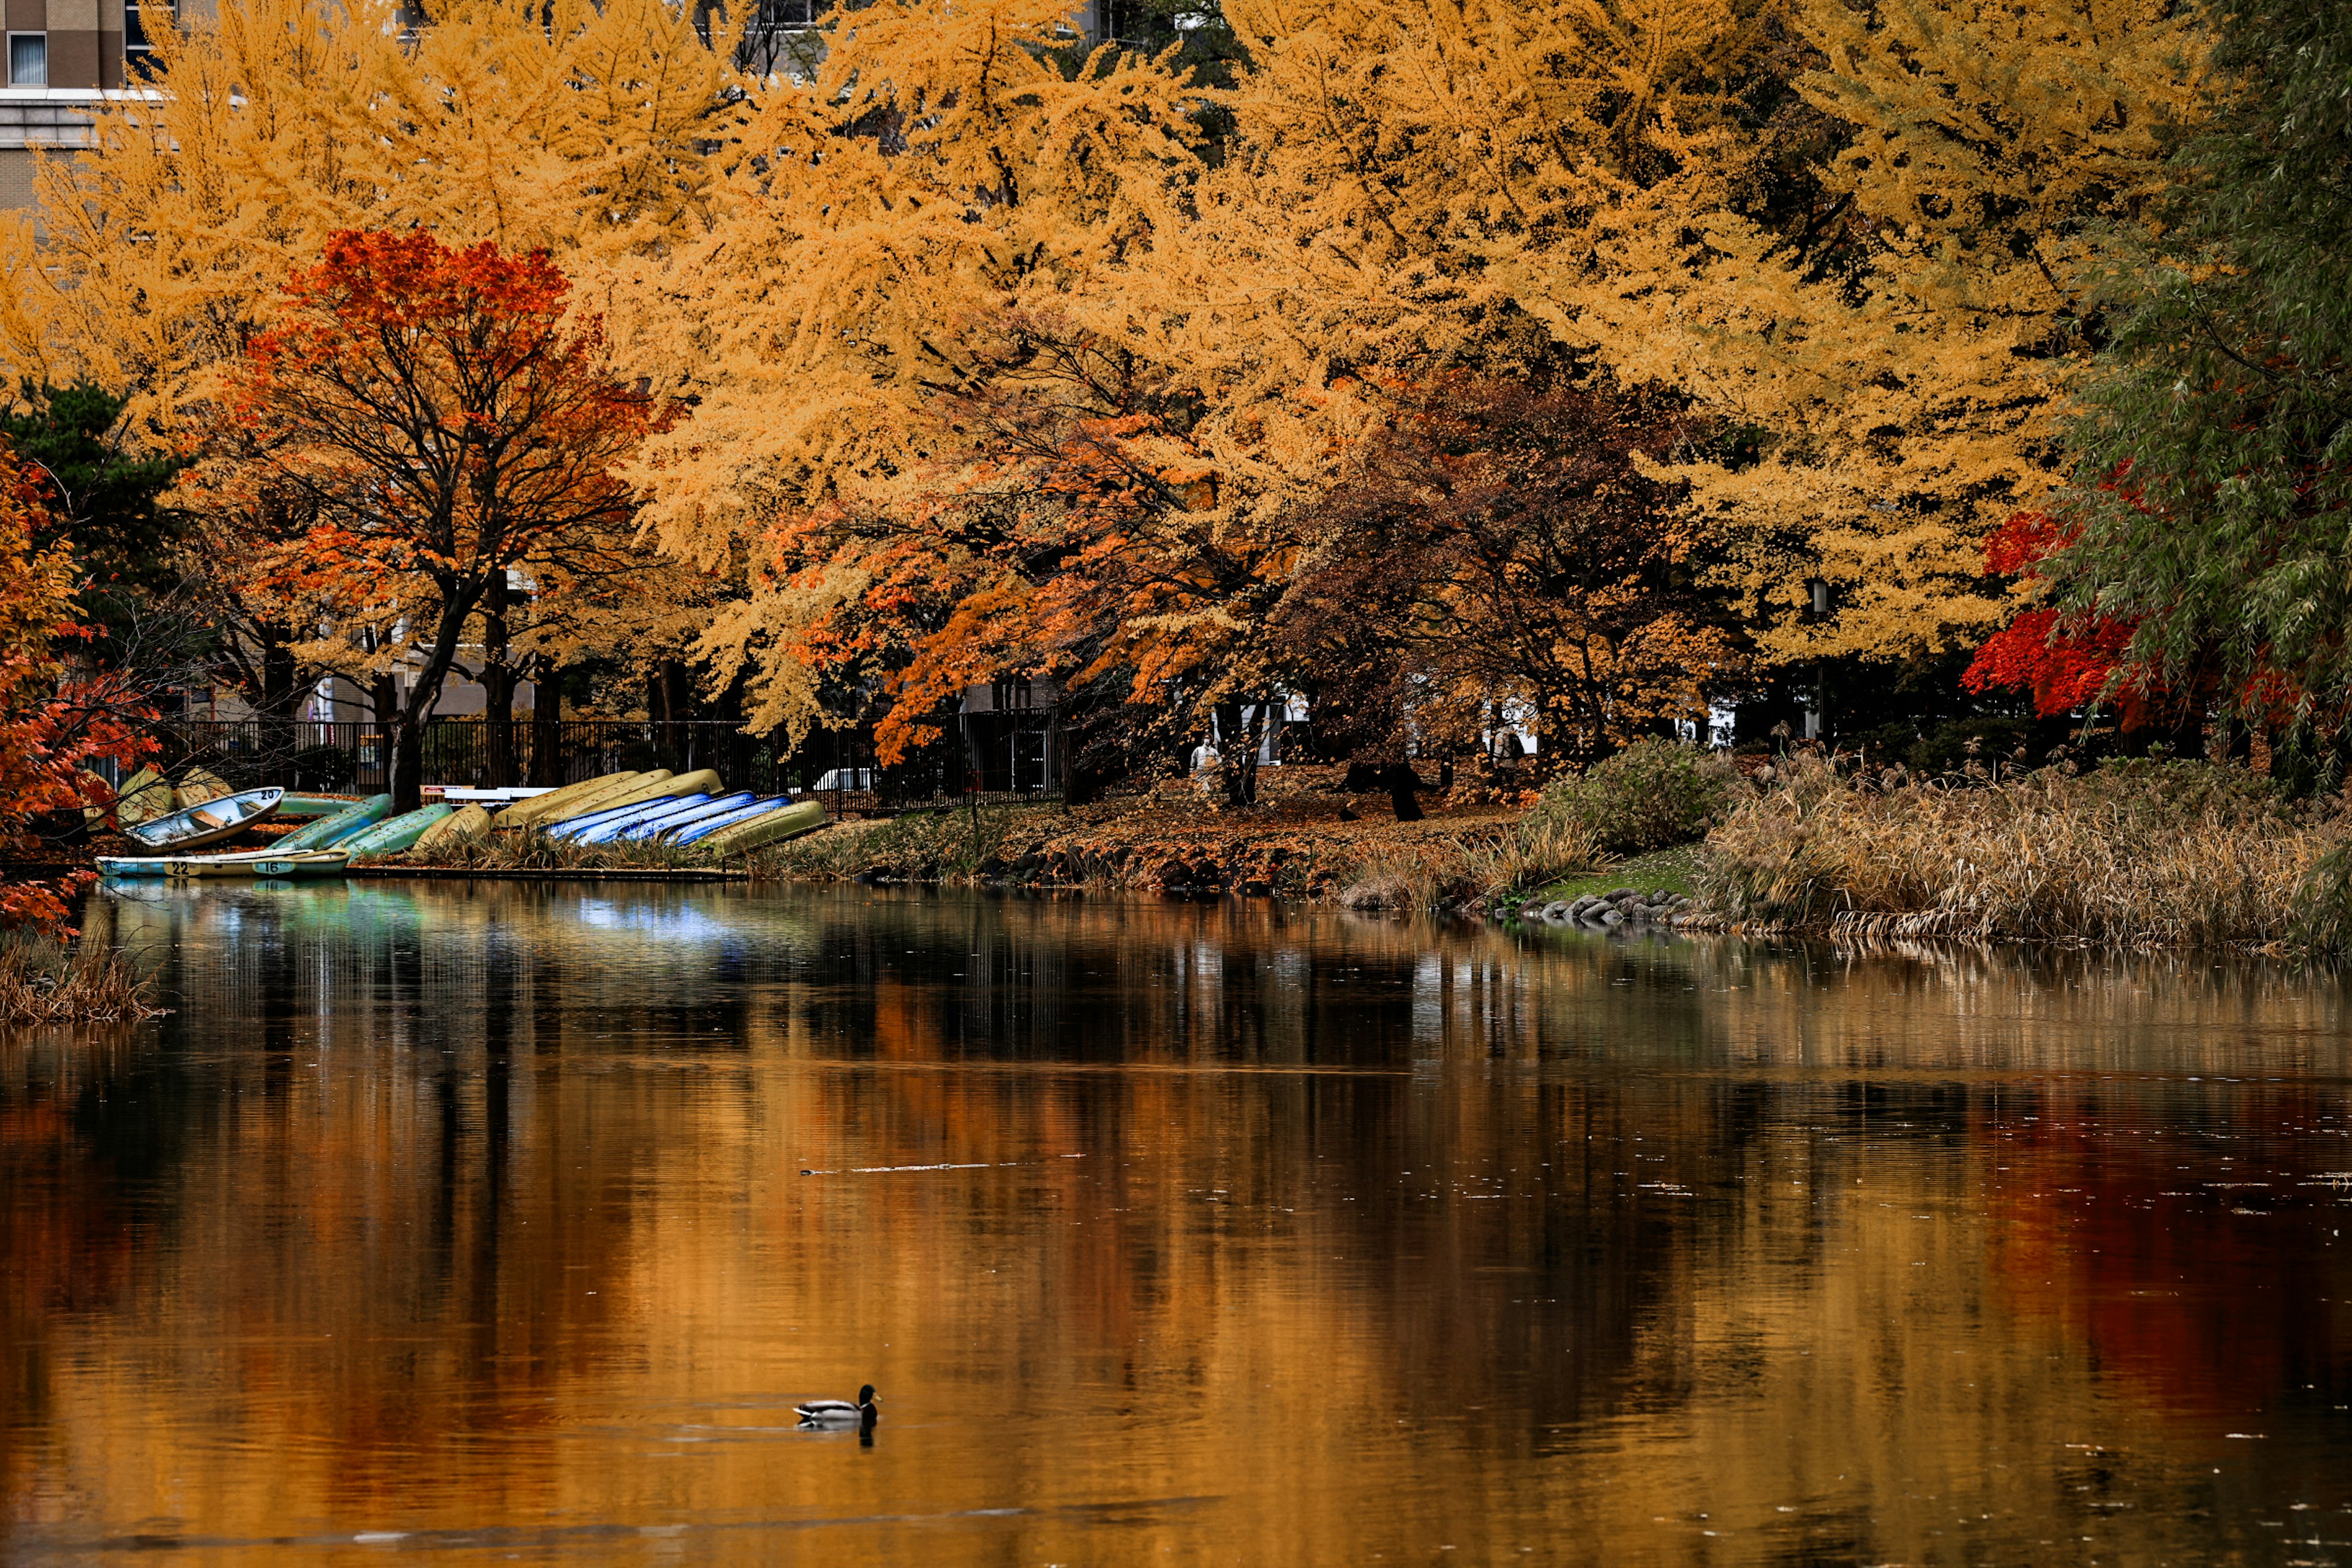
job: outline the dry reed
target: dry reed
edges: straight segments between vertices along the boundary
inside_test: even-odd
[[[139,975],[131,962],[121,952],[79,944],[68,949],[50,940],[17,936],[0,943],[0,1026],[16,1027],[132,1020],[160,1016],[164,1011],[149,1001],[152,983]]]
[[[2352,829],[2339,800],[2290,804],[2264,778],[2209,763],[2123,763],[2080,773],[2061,768],[1943,783],[1846,776],[1820,758],[1785,758],[1710,837],[1697,885],[1701,901],[1726,920],[1784,929],[1827,931],[1875,938],[1958,937],[2140,947],[2179,945],[2321,951],[2335,942],[2313,921],[2313,912],[2342,906],[2342,849]]]

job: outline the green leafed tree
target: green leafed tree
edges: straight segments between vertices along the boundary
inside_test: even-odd
[[[2064,543],[2044,564],[2059,637],[2103,625],[2133,628],[2115,681],[2189,690],[2210,682],[2222,714],[2338,751],[2352,710],[2352,5],[2341,0],[2247,0],[2221,17],[2214,113],[2176,153],[2174,194],[2137,252],[2122,250],[2106,281],[2120,321],[2072,430],[2078,470],[2063,514]]]

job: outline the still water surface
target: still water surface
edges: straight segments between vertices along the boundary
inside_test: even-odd
[[[89,924],[144,953],[178,1012],[138,1030],[0,1038],[0,1560],[782,1562],[841,1556],[938,1564],[2352,1563],[2352,1023],[2341,988],[2255,967],[1600,939],[1393,924],[1269,906],[1017,901],[881,891],[372,883],[338,888],[136,889],[100,897]],[[794,1430],[789,1405],[875,1383],[886,1412],[871,1440]]]

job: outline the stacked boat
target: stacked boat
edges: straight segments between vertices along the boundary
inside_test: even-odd
[[[427,858],[463,841],[487,838],[494,830],[539,831],[556,841],[587,846],[643,845],[690,846],[713,858],[740,853],[785,840],[824,825],[823,805],[788,795],[725,790],[718,773],[707,769],[677,775],[667,770],[614,773],[524,798],[492,816],[481,805],[436,804],[394,816],[388,794],[356,802],[299,797],[273,788],[230,794],[131,826],[126,833],[158,854],[100,858],[98,867],[107,879],[312,878],[341,875],[353,859],[412,855]],[[192,852],[223,842],[266,821],[289,816],[313,819],[263,848],[205,854]]]
[[[148,856],[100,857],[96,863],[101,876],[110,879],[151,878],[183,879],[215,878],[256,878],[299,879],[341,874],[354,851],[343,842],[364,834],[390,813],[391,796],[383,794],[360,803],[298,797],[276,787],[229,794],[125,828],[126,837],[163,853]],[[307,816],[315,819],[262,848],[214,854],[191,853],[236,836],[280,816]]]
[[[609,774],[516,804],[493,819],[498,829],[541,830],[554,841],[587,845],[643,845],[691,846],[711,855],[736,854],[783,841],[824,825],[823,805],[785,795],[761,795],[751,791],[727,792],[715,771],[705,769],[677,776],[667,770]]]

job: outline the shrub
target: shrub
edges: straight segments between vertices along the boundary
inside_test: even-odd
[[[1586,831],[1607,851],[1634,853],[1698,839],[1721,817],[1739,790],[1738,774],[1727,757],[1660,738],[1643,739],[1574,777],[1559,782],[1547,790],[1530,819],[1567,823]]]
[[[1463,855],[1470,878],[1485,893],[1507,895],[1532,890],[1576,875],[1598,871],[1611,860],[1594,830],[1562,814],[1532,813],[1510,830],[1488,843],[1465,843]]]

